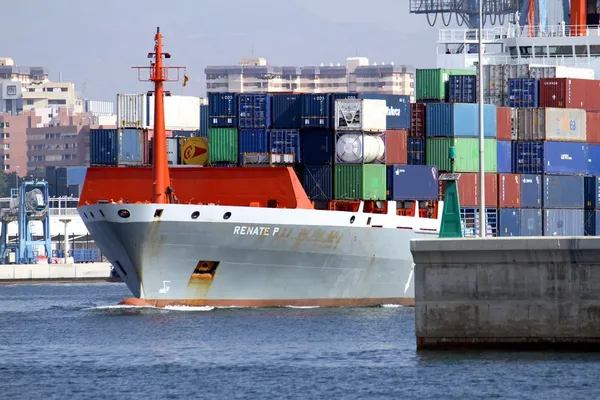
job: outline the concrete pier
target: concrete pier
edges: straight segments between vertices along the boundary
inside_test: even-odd
[[[411,249],[415,264],[415,303],[417,350],[458,348],[571,350],[600,351],[600,237],[514,237],[479,239],[436,239],[411,241]]]
[[[31,283],[70,282],[94,282],[121,281],[120,279],[111,277],[111,270],[112,268],[110,263],[81,263],[79,264],[22,264],[0,265],[0,284]]]

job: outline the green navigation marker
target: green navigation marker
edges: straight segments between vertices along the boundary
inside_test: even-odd
[[[463,232],[461,223],[460,206],[458,188],[458,179],[460,178],[460,174],[455,173],[455,168],[454,163],[456,156],[456,149],[452,145],[449,149],[449,155],[451,166],[451,173],[444,173],[439,175],[439,180],[446,181],[446,186],[439,238],[463,238]]]

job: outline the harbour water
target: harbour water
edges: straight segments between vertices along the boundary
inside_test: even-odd
[[[178,309],[166,310],[123,308],[114,305],[130,294],[124,284],[0,285],[0,374],[2,398],[11,399],[105,399],[200,399],[267,398],[290,399],[381,399],[385,398],[424,399],[569,399],[600,398],[597,377],[600,373],[600,355],[556,353],[415,353],[414,309],[401,307],[330,309],[273,308],[269,309]]]

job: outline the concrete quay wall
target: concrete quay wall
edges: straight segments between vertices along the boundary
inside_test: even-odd
[[[498,349],[547,349],[600,350],[600,237],[515,237],[511,238],[414,240],[410,243],[415,265],[415,302],[417,350],[433,349],[479,348]]]
[[[22,264],[0,265],[0,283],[25,283],[49,281],[61,281],[65,282],[82,281],[107,281],[111,280],[111,270],[112,268],[110,263],[82,263],[78,264]]]

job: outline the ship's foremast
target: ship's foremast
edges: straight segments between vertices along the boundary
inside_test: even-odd
[[[163,66],[163,58],[170,58],[170,53],[163,53],[162,44],[162,35],[158,26],[155,37],[155,43],[154,52],[148,53],[148,58],[152,58],[150,67],[133,67],[139,70],[144,69],[149,69],[149,79],[138,79],[144,81],[150,81],[154,82],[154,95],[155,99],[154,108],[153,157],[152,169],[153,171],[152,192],[151,202],[160,204],[171,203],[175,203],[176,199],[174,191],[171,185],[168,163],[165,125],[164,106],[164,95],[170,95],[170,92],[164,90],[164,82],[175,81],[179,81],[179,70],[185,67]],[[175,79],[169,79],[169,70],[173,70],[177,71],[177,75]],[[152,96],[152,91],[147,93]]]

